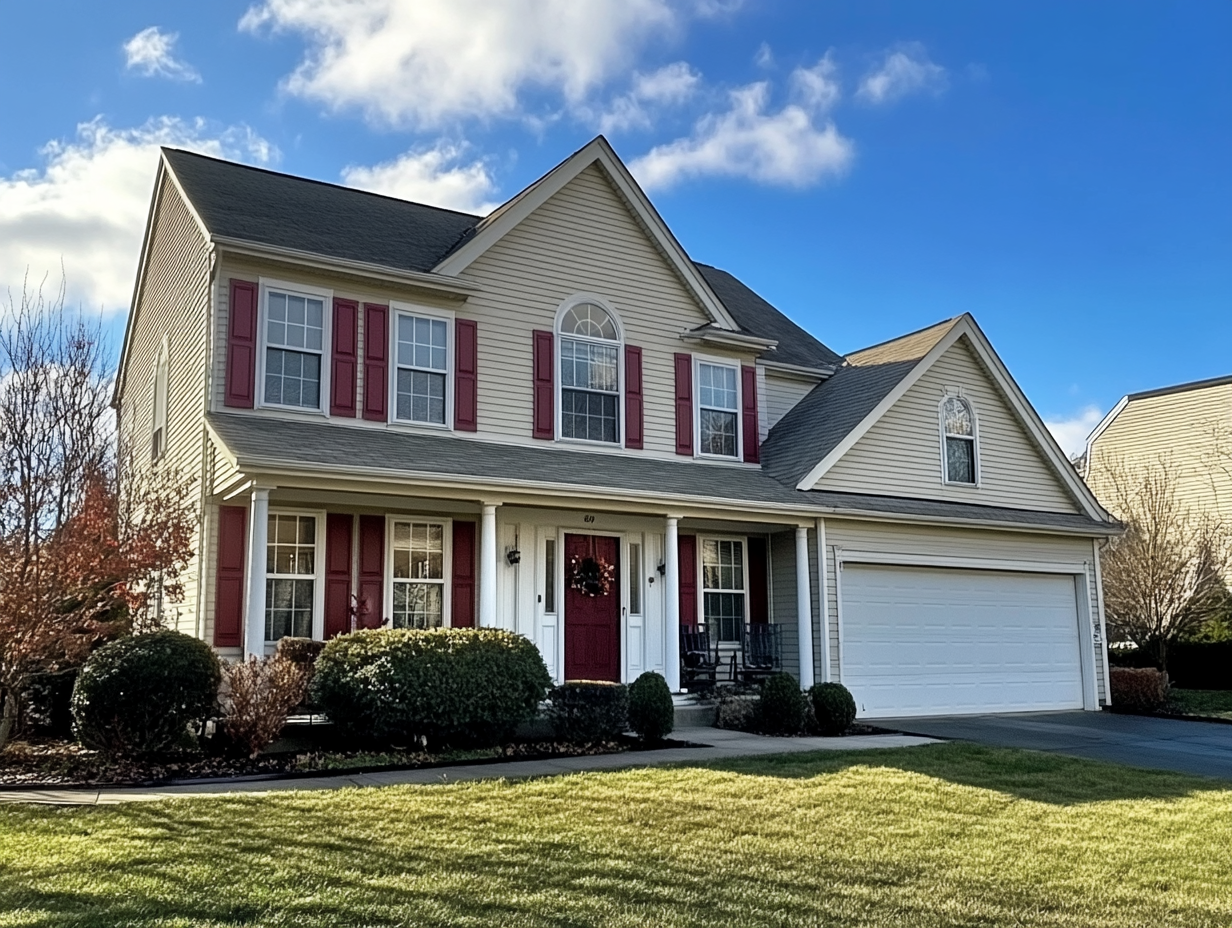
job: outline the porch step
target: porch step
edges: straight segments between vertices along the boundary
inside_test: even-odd
[[[674,712],[674,724],[675,728],[694,727],[714,727],[717,717],[717,705],[714,701],[707,699],[699,699],[696,695],[686,694],[678,694],[673,696]]]

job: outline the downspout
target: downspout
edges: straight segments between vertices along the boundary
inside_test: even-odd
[[[1112,705],[1110,677],[1108,658],[1108,647],[1101,565],[1101,552],[1109,543],[1110,539],[1105,537],[1101,539],[1094,539],[1093,544],[1095,579],[1101,643],[1101,657],[1105,694],[1105,706]]]

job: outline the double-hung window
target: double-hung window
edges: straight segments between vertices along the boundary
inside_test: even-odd
[[[270,288],[265,290],[265,307],[264,404],[317,410],[321,408],[323,353],[325,337],[325,299],[321,296]]]
[[[317,517],[313,515],[271,513],[268,518],[265,635],[267,641],[275,641],[285,636],[313,637],[317,582]]]
[[[444,625],[445,607],[445,523],[395,519],[392,524],[392,625],[396,628],[434,628]]]
[[[972,485],[977,484],[977,448],[974,416],[970,404],[960,396],[949,396],[941,404],[941,424],[943,435],[944,461],[944,477],[946,483]]]
[[[442,319],[399,312],[396,323],[396,386],[395,413],[398,420],[417,423],[442,425],[446,423],[447,396],[449,323]]]
[[[620,337],[615,321],[607,311],[595,303],[584,302],[574,305],[563,314],[560,324],[560,435],[564,438],[613,443],[620,442],[620,423],[619,414],[620,382],[619,371]]]
[[[738,370],[735,366],[698,362],[698,391],[699,451],[703,456],[737,457],[739,419]]]
[[[737,539],[702,539],[702,574],[703,616],[707,627],[717,642],[740,642],[746,614],[746,579],[744,541]]]

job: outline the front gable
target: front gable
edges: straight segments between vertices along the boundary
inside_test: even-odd
[[[1013,407],[1009,399],[977,355],[969,336],[964,334],[943,350],[910,386],[816,482],[814,489],[938,500],[1043,511],[1075,513],[1083,511]],[[974,409],[978,439],[979,485],[975,487],[944,483],[939,411],[944,396],[957,393],[965,397]]]
[[[508,390],[481,390],[478,411],[483,430],[522,440],[531,435],[532,332],[554,329],[557,310],[571,296],[591,293],[614,311],[622,328],[625,344],[642,348],[643,368],[645,451],[675,454],[674,354],[678,352],[716,353],[752,364],[756,355],[754,349],[730,349],[681,340],[680,333],[712,324],[712,319],[620,192],[607,171],[597,163],[591,163],[490,246],[465,269],[462,276],[481,285],[481,292],[468,299],[465,312],[480,325],[479,383],[508,383]]]

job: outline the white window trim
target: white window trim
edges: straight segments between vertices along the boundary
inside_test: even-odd
[[[695,452],[693,457],[712,461],[735,462],[742,462],[744,441],[743,430],[743,416],[744,402],[741,363],[732,359],[715,356],[694,354],[693,359],[693,436]],[[733,456],[710,454],[702,451],[701,434],[700,368],[702,364],[729,368],[735,370],[736,396],[736,452]]]
[[[721,534],[699,534],[697,536],[697,570],[698,610],[699,620],[704,626],[706,622],[705,607],[705,594],[709,588],[704,586],[704,542],[709,541],[739,541],[742,545],[742,558],[743,574],[742,578],[744,602],[741,633],[743,636],[743,626],[749,623],[750,588],[749,569],[749,556],[748,536]],[[723,641],[716,639],[712,644],[726,648],[740,647],[741,641]],[[738,592],[733,590],[723,590],[713,589],[712,592]]]
[[[589,293],[579,293],[570,296],[558,307],[553,324],[554,346],[553,361],[555,437],[558,442],[572,443],[601,448],[624,448],[626,439],[625,380],[625,331],[621,318],[609,301],[602,297]],[[562,394],[563,388],[561,343],[564,338],[581,342],[616,347],[618,384],[617,399],[617,441],[610,442],[562,436]],[[560,327],[564,316],[569,310],[582,303],[594,303],[609,313],[616,328],[618,337],[616,341],[563,334]]]
[[[396,301],[390,301],[389,343],[387,347],[389,364],[387,407],[389,411],[388,424],[410,428],[453,431],[455,418],[454,407],[455,364],[456,360],[455,338],[456,316],[452,311],[427,306]],[[397,417],[397,373],[400,367],[397,361],[397,320],[400,314],[446,322],[445,419],[443,423],[420,422]]]
[[[169,371],[169,348],[165,336],[161,342],[159,353],[156,357],[153,381],[152,404],[151,458],[154,463],[166,457],[168,446],[168,417],[170,372]]]
[[[975,405],[961,388],[947,388],[937,407],[937,413],[942,485],[947,486],[979,489],[981,484],[980,443],[978,418]],[[954,481],[948,478],[948,453],[946,445],[946,435],[944,416],[944,404],[952,398],[958,398],[965,402],[970,413],[972,424],[972,433],[970,437],[972,444],[974,482]],[[954,436],[962,438],[966,436]]]
[[[258,323],[258,353],[256,361],[256,407],[304,414],[312,416],[328,416],[329,408],[332,338],[333,290],[308,285],[261,277],[259,281]],[[270,403],[265,400],[265,373],[267,350],[268,295],[271,290],[322,299],[324,304],[322,324],[321,377],[319,396],[319,404],[317,408]],[[305,353],[310,353],[312,349],[305,349]]]
[[[307,516],[316,518],[314,561],[315,571],[313,575],[314,585],[312,627],[312,638],[319,641],[324,639],[324,586],[325,574],[326,512],[322,511],[276,507],[270,506],[268,516],[282,515],[287,516]],[[277,646],[277,639],[270,640],[264,641],[267,652]],[[262,553],[263,569],[267,558],[270,539],[267,531],[267,551]],[[262,616],[262,627],[264,631],[267,616]],[[267,583],[271,576],[266,569],[265,578]],[[269,609],[268,596],[265,609]],[[309,575],[294,575],[301,578]],[[281,575],[288,578],[293,575]]]
[[[394,522],[417,522],[443,526],[442,546],[443,550],[442,570],[443,574],[442,621],[442,628],[452,628],[452,577],[453,519],[403,514],[386,514],[386,525],[384,569],[384,601],[387,605],[390,622],[389,627],[393,629],[394,579],[393,574]],[[476,577],[476,595],[478,590]]]

